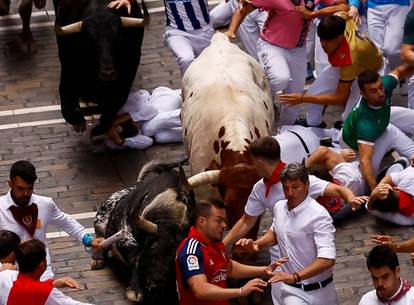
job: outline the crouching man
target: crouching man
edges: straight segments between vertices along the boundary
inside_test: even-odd
[[[297,163],[293,163],[286,166],[282,171],[280,177],[286,199],[276,203],[274,209],[274,218],[272,226],[263,237],[255,241],[248,239],[241,239],[236,243],[249,251],[258,251],[264,247],[279,244],[281,257],[288,257],[288,261],[280,267],[280,271],[275,273],[269,282],[273,283],[272,288],[273,303],[283,305],[313,304],[324,305],[337,305],[337,298],[332,276],[336,253],[334,238],[335,229],[332,223],[332,219],[327,210],[317,202],[309,196],[309,178],[305,165]]]

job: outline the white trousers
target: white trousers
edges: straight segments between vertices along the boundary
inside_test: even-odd
[[[268,78],[273,97],[279,91],[283,91],[286,93],[302,93],[305,84],[307,60],[306,55],[306,48],[304,47],[289,49],[280,47],[269,43],[261,38],[258,40],[258,58],[260,63],[264,69]],[[281,109],[280,124],[283,125],[293,125],[298,116],[300,111],[300,106],[294,106]],[[275,103],[278,108],[280,107],[275,98]]]
[[[336,91],[339,79],[339,67],[334,67],[329,64],[322,72],[318,74],[316,80],[313,82],[308,91],[307,94],[312,95],[318,95],[337,92]],[[311,126],[317,126],[322,122],[323,118],[323,113],[324,105],[307,104],[307,110],[306,117],[307,123]],[[348,115],[352,109],[357,103],[360,98],[360,91],[357,84],[357,81],[355,80],[352,85],[350,94],[347,101],[344,111],[339,119],[345,120]]]
[[[410,8],[409,6],[404,6],[393,4],[386,4],[384,5],[379,5],[373,8],[368,8],[367,17],[368,15],[368,34],[371,39],[381,50],[386,60],[385,62],[387,66],[385,73],[387,73],[397,66],[401,64],[400,51],[400,46],[403,36],[403,29],[406,16]]]
[[[387,128],[379,138],[375,141],[375,145],[374,152],[372,158],[372,164],[374,171],[375,175],[377,175],[383,158],[386,153],[392,149],[395,149],[400,155],[404,157],[409,158],[414,154],[414,142],[409,138],[399,129],[390,123]],[[349,148],[349,146],[343,141],[342,136],[342,132],[340,132],[339,139],[340,144],[342,148]]]
[[[257,9],[246,16],[246,17],[240,25],[237,31],[237,36],[242,43],[248,54],[257,59],[257,42],[260,36],[260,33],[263,27],[265,21],[267,17],[267,12]],[[215,7],[210,11],[210,17],[211,23],[213,27],[224,26],[230,23],[234,12],[238,9],[239,3],[237,0],[229,0],[229,1],[221,3]]]
[[[392,106],[391,109],[390,122],[399,129],[412,139],[413,139],[414,133],[414,110],[412,109],[408,109],[404,107],[394,106]]]
[[[172,28],[167,27],[164,37],[165,43],[172,52],[180,69],[182,76],[186,70],[191,63],[204,49],[210,45],[211,39],[215,32],[211,25],[208,25],[201,29],[187,32]]]
[[[278,283],[272,284],[272,299],[274,305],[337,305],[337,296],[334,283],[332,282],[326,286],[326,287],[311,291],[306,292],[298,288],[288,285],[284,283]]]

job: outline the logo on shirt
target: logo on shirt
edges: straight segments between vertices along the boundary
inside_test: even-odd
[[[31,226],[33,221],[32,216],[30,215],[25,215],[22,219],[23,224],[26,226]]]
[[[189,271],[195,270],[199,270],[200,269],[199,264],[198,258],[197,257],[193,255],[189,255],[187,258],[187,266]]]
[[[226,281],[227,277],[227,270],[223,269],[218,269],[214,275],[213,275],[212,279],[212,283],[215,283],[222,282]]]

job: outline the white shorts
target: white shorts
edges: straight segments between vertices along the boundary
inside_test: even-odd
[[[360,170],[358,160],[353,162],[346,162],[337,164],[333,169],[331,173],[334,179],[341,183],[340,185],[348,188],[357,196],[361,196],[367,194],[367,189],[365,181],[362,175]]]

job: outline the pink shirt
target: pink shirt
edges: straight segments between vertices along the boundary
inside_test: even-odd
[[[268,11],[268,15],[261,34],[261,37],[268,42],[275,45],[286,48],[293,48],[305,46],[306,35],[309,27],[310,21],[303,18],[303,14],[299,12],[296,12],[294,3],[290,0],[252,0],[252,5],[262,9]],[[328,6],[334,5],[337,0],[326,0],[314,1],[308,0],[306,4],[309,9],[313,10],[315,6],[315,3],[322,2]],[[300,0],[300,5],[304,7],[305,3],[304,0]]]

